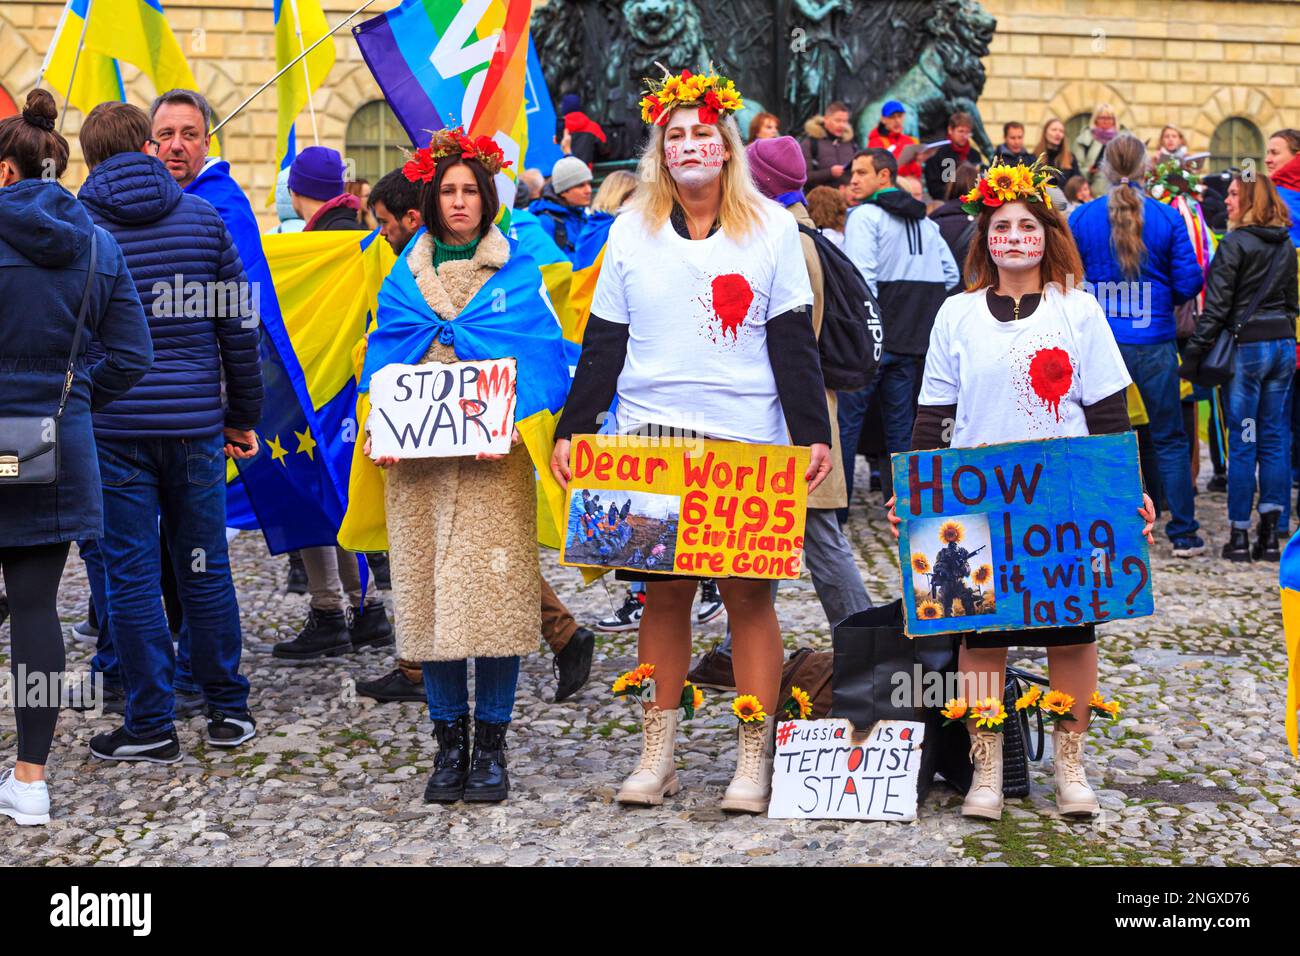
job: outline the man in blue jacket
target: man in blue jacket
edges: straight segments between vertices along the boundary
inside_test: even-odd
[[[553,168],[551,180],[543,189],[540,197],[530,204],[529,211],[536,215],[543,229],[555,243],[572,261],[575,257],[577,244],[587,220],[587,210],[592,198],[592,172],[583,161],[572,155],[558,161]]]
[[[148,115],[132,105],[113,102],[98,105],[86,118],[79,137],[90,173],[78,196],[94,221],[117,239],[143,304],[156,354],[153,369],[129,391],[93,415],[103,489],[106,533],[100,543],[106,582],[106,608],[126,693],[125,726],[91,740],[92,755],[102,759],[171,763],[182,757],[174,725],[176,659],[161,603],[158,515],[173,556],[190,648],[192,673],[208,705],[207,743],[217,747],[234,747],[256,734],[248,704],[248,682],[239,672],[242,636],[225,535],[225,457],[247,458],[256,453],[262,391],[256,306],[237,251],[219,215],[208,202],[185,193],[157,157]]]

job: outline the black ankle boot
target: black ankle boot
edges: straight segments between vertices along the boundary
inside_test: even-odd
[[[509,723],[486,723],[476,721],[473,759],[469,775],[465,786],[463,799],[467,802],[500,802],[507,798],[509,790],[505,753],[505,738]]]
[[[1223,546],[1221,554],[1223,559],[1236,562],[1249,562],[1251,558],[1251,550],[1249,538],[1249,530],[1240,528],[1230,528],[1230,538]]]
[[[426,802],[453,803],[462,799],[470,767],[469,716],[463,716],[454,721],[434,721],[434,732],[439,748],[434,764],[434,769],[428,781],[424,796]]]
[[[365,647],[382,647],[394,645],[395,641],[393,629],[386,612],[385,606],[381,603],[355,608],[349,608],[347,612],[349,635],[353,650],[359,650]]]
[[[1251,555],[1255,560],[1280,561],[1280,548],[1277,524],[1280,512],[1274,511],[1260,512],[1256,541],[1251,550]]]

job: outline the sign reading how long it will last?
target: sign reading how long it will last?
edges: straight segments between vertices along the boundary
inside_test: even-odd
[[[372,439],[371,457],[416,458],[470,456],[480,453],[509,454],[514,426],[516,386],[516,361],[512,358],[490,360],[415,365],[389,364],[374,374],[371,380],[371,412],[367,423]]]

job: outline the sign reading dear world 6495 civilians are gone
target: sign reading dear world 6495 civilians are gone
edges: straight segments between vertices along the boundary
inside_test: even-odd
[[[516,367],[514,358],[414,365],[390,364],[377,371],[371,378],[371,410],[367,425],[372,441],[371,457],[389,456],[397,458],[449,457],[509,453],[514,426]]]
[[[581,567],[630,569],[641,572],[776,579],[800,576],[806,511],[809,448],[703,440],[586,435],[571,439],[568,519],[561,564]]]
[[[1150,615],[1154,611],[1148,550],[1137,511],[1142,501],[1135,433],[1121,433],[896,454],[892,457],[896,512],[901,519],[899,547],[908,635],[917,636],[956,632],[1063,626]]]

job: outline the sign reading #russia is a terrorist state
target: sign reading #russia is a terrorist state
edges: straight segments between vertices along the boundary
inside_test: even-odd
[[[480,453],[509,454],[514,423],[516,386],[516,361],[512,358],[494,360],[414,365],[390,364],[374,374],[371,380],[371,411],[368,422],[372,442],[371,457],[411,458],[471,456]]]
[[[621,568],[653,573],[760,578],[797,578],[801,567],[807,494],[808,448],[716,441],[585,435],[572,438],[568,519],[561,563],[580,567]]]

